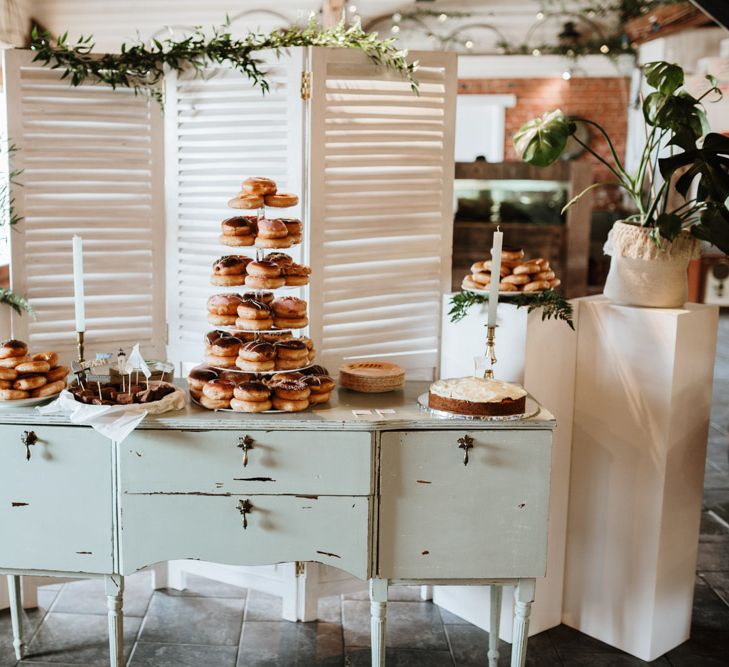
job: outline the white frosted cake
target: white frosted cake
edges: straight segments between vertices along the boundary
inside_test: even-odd
[[[524,413],[527,392],[521,386],[494,379],[490,380],[476,377],[465,377],[439,380],[431,385],[429,391],[429,408],[466,415],[485,416],[504,416]]]

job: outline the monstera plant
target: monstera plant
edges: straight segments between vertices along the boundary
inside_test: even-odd
[[[663,62],[653,62],[644,66],[645,80],[651,91],[643,101],[643,118],[645,125],[645,144],[636,168],[629,172],[619,156],[610,137],[600,123],[592,119],[567,117],[559,110],[553,110],[523,126],[513,138],[517,152],[529,164],[545,166],[561,157],[570,136],[609,169],[616,182],[633,202],[635,213],[614,225],[604,249],[613,259],[604,293],[620,303],[665,307],[681,306],[686,299],[686,268],[689,260],[698,252],[698,239],[707,241],[729,253],[729,137],[710,132],[703,103],[708,99],[717,100],[722,96],[714,77],[707,75],[708,89],[697,98],[684,88],[684,72],[679,65]],[[579,122],[594,127],[607,143],[610,158],[605,158],[580,139],[576,132]],[[566,206],[572,205],[589,190],[604,183],[595,183],[572,199]],[[672,194],[673,190],[680,195],[680,202]]]

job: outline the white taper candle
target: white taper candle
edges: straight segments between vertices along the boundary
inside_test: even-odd
[[[496,326],[498,299],[498,295],[500,279],[501,258],[503,233],[499,231],[497,226],[497,231],[494,232],[493,237],[491,253],[491,280],[489,288],[488,314],[487,319],[487,326],[491,327]]]
[[[77,332],[85,332],[85,300],[84,289],[83,266],[83,242],[81,236],[75,235],[73,238],[73,278],[74,292],[75,314],[75,324]]]

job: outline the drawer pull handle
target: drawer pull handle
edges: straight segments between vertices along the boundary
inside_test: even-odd
[[[34,445],[38,442],[38,438],[34,431],[24,431],[21,437],[21,443],[25,446],[26,450],[26,460],[30,461],[31,457],[30,446]]]
[[[243,518],[243,528],[246,529],[248,528],[247,514],[251,513],[253,507],[249,500],[245,499],[246,500],[240,500],[238,504],[238,510]]]
[[[464,466],[467,466],[469,462],[469,457],[468,450],[473,447],[473,443],[474,441],[472,437],[468,435],[465,435],[457,440],[459,448],[464,450],[463,462]]]
[[[239,437],[239,441],[237,447],[243,449],[243,466],[247,468],[248,462],[248,451],[253,449],[253,444],[254,440],[248,435],[243,437]]]

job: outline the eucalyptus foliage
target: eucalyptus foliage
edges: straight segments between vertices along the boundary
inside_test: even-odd
[[[619,185],[634,202],[637,213],[626,220],[652,229],[654,239],[660,243],[661,239],[672,240],[684,229],[698,238],[709,241],[725,252],[729,252],[729,212],[726,205],[729,194],[729,138],[710,132],[703,103],[710,95],[716,101],[722,97],[714,77],[708,76],[709,89],[697,99],[684,88],[684,72],[680,66],[665,62],[653,62],[643,66],[646,82],[652,90],[643,101],[643,117],[646,129],[646,142],[636,169],[631,174],[627,171],[605,129],[597,122],[584,118],[568,118],[559,110],[551,111],[523,126],[515,135],[514,142],[517,153],[527,162],[540,166],[550,165],[561,156],[570,137],[610,170]],[[578,122],[596,128],[605,140],[610,150],[610,159],[605,159],[580,139],[576,132]],[[672,208],[668,202],[672,187],[685,199],[683,203]],[[591,188],[601,184],[594,184],[569,201],[565,208],[573,204]]]
[[[395,46],[395,38],[381,40],[376,33],[366,33],[359,23],[348,26],[342,23],[330,28],[323,28],[313,17],[307,24],[276,30],[268,34],[250,32],[239,39],[232,36],[229,23],[214,29],[211,36],[206,35],[202,28],[198,27],[189,35],[181,39],[167,38],[121,45],[119,54],[97,54],[93,52],[95,45],[92,36],[82,36],[74,43],[69,42],[67,32],[54,41],[47,32],[33,31],[31,47],[36,53],[34,60],[61,71],[74,87],[90,81],[104,83],[113,87],[131,88],[135,93],[149,92],[162,103],[161,85],[167,68],[180,72],[190,66],[200,74],[210,64],[229,64],[243,74],[264,93],[268,92],[269,86],[261,60],[254,55],[260,50],[272,50],[278,54],[289,48],[311,46],[359,49],[374,62],[399,73],[409,82],[414,93],[419,89],[415,74],[418,62],[407,62],[407,52]]]

